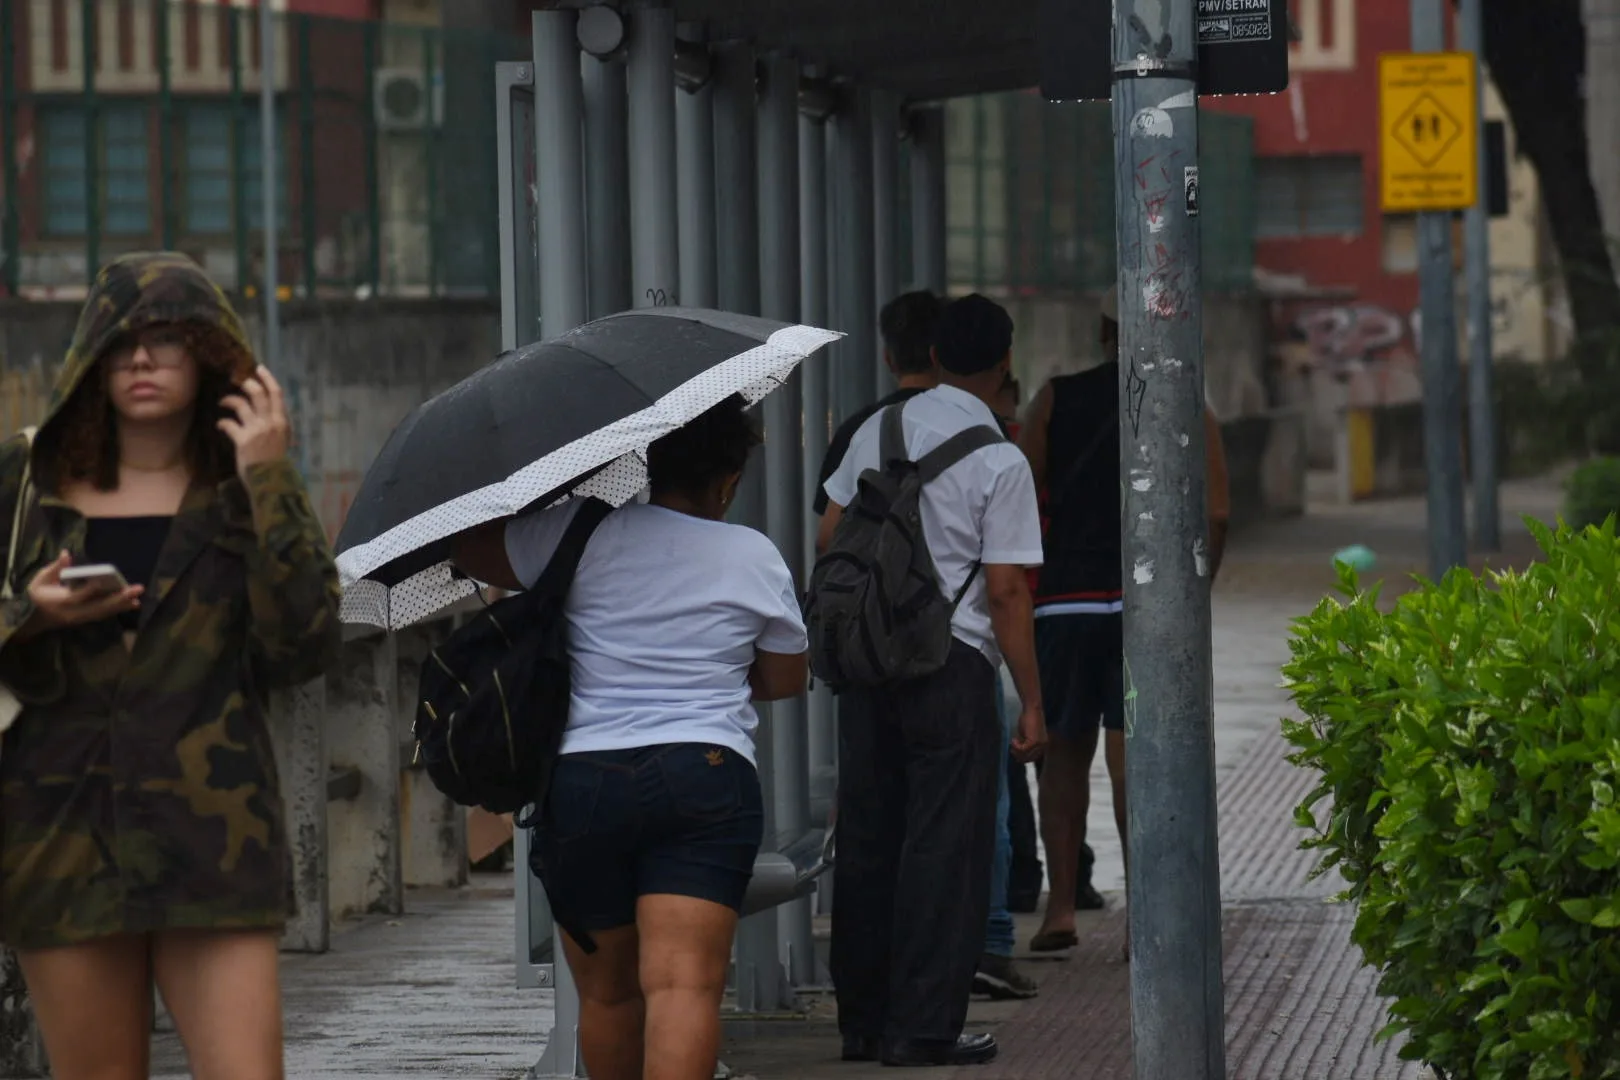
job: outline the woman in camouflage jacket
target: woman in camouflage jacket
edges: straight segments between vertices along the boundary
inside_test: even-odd
[[[242,324],[219,289],[185,255],[162,253],[122,257],[103,269],[93,285],[39,432],[0,443],[0,522],[10,525],[18,498],[25,499],[12,576],[15,597],[0,610],[0,678],[24,705],[0,752],[0,940],[17,951],[56,1078],[146,1077],[153,980],[178,1024],[196,1078],[280,1080],[283,1064],[276,946],[290,906],[289,851],[266,715],[266,693],[320,676],[340,643],[338,580],[326,539],[288,452],[289,427],[280,388],[253,358]],[[63,569],[88,562],[112,562],[129,584],[104,591],[62,584]]]

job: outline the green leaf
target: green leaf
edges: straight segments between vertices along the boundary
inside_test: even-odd
[[[1586,924],[1592,924],[1596,916],[1597,906],[1592,900],[1582,898],[1562,901],[1559,906],[1569,918],[1579,923]]]

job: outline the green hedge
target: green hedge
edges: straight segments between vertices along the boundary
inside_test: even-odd
[[[1585,462],[1576,469],[1567,483],[1564,512],[1565,519],[1572,527],[1580,528],[1601,523],[1611,515],[1620,513],[1620,458],[1602,457]]]
[[[1535,529],[1546,558],[1526,571],[1481,579],[1460,570],[1404,596],[1387,612],[1342,568],[1343,602],[1331,598],[1296,623],[1284,679],[1304,721],[1284,721],[1295,762],[1319,772],[1321,783],[1295,814],[1326,869],[1342,872],[1357,913],[1353,936],[1391,1005],[1386,1037],[1405,1033],[1404,1057],[1431,1062],[1453,1080],[1595,1080],[1620,1077],[1620,658],[1620,544],[1612,521],[1584,531]]]

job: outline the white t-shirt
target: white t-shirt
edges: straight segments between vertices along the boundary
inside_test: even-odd
[[[606,516],[587,543],[566,606],[572,667],[571,711],[561,753],[629,749],[681,741],[725,746],[754,761],[753,734],[758,723],[747,679],[757,651],[794,655],[807,650],[807,638],[791,574],[771,540],[751,529],[694,517],[654,505],[629,504]],[[572,499],[561,506],[519,518],[506,526],[505,543],[511,568],[524,587],[534,587],[581,503]]]
[[[920,504],[924,537],[946,598],[954,597],[976,562],[985,565],[1040,566],[1043,553],[1036,489],[1029,463],[1015,444],[1004,442],[975,451],[922,489]],[[959,432],[975,426],[998,426],[995,414],[982,400],[958,388],[943,386],[905,401],[903,417],[908,455],[915,461]],[[882,415],[879,411],[858,430],[842,463],[825,485],[826,494],[835,503],[846,508],[856,495],[861,473],[879,467]],[[981,650],[995,664],[1002,662],[990,621],[985,575],[980,571],[952,618],[955,637]]]

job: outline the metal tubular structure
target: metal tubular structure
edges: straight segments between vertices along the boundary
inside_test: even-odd
[[[1466,536],[1461,451],[1461,390],[1458,363],[1450,212],[1425,212],[1418,215],[1421,334],[1425,459],[1427,476],[1429,571],[1436,580],[1448,569],[1466,564]],[[1433,52],[1444,51],[1446,8],[1438,0],[1413,0],[1411,7],[1412,51]]]
[[[947,256],[945,173],[945,130],[944,109],[940,105],[915,108],[910,115],[911,150],[910,163],[912,240],[913,244],[913,287],[927,289],[943,295],[948,285]]]
[[[827,126],[822,117],[802,111],[799,117],[801,319],[810,325],[828,325]],[[804,425],[802,461],[805,513],[803,578],[807,580],[813,567],[818,519],[808,511],[819,486],[819,471],[830,438],[832,362],[829,356],[818,356],[801,369]],[[808,744],[812,812],[818,820],[826,820],[831,805],[836,774],[836,738],[834,701],[825,687],[816,686],[808,698]],[[830,877],[822,881],[823,896],[830,886]]]
[[[1128,894],[1145,900],[1129,905],[1134,1074],[1146,1080],[1224,1080],[1219,874],[1213,753],[1213,691],[1206,481],[1198,183],[1195,0],[1118,0],[1114,46],[1114,114],[1120,311],[1120,440],[1124,500],[1122,530],[1129,831]]]
[[[1473,493],[1473,536],[1476,550],[1493,553],[1501,549],[1501,533],[1493,371],[1494,361],[1489,204],[1485,186],[1489,173],[1484,111],[1485,89],[1483,18],[1483,0],[1461,0],[1461,48],[1474,54],[1476,69],[1476,122],[1479,133],[1477,164],[1480,190],[1475,205],[1466,211],[1466,264],[1468,299],[1469,380],[1468,397],[1470,464]]]
[[[801,284],[798,103],[799,67],[792,57],[772,56],[765,61],[765,84],[759,112],[758,170],[759,184],[761,313],[768,318],[797,323],[802,307]],[[802,399],[803,369],[765,401],[766,529],[791,569],[802,566],[805,501],[802,485]],[[809,749],[805,698],[776,702],[772,707],[776,823],[778,837],[792,842],[810,829]],[[778,913],[782,960],[791,983],[799,986],[815,982],[817,969],[810,899],[789,901]]]
[[[834,359],[831,395],[835,419],[841,421],[873,400],[874,379],[871,369],[876,360],[876,281],[873,255],[874,219],[871,106],[870,92],[857,87],[845,88],[843,106],[832,118],[829,185],[831,217],[831,323],[849,335],[829,348]]]
[[[750,45],[728,42],[714,49],[715,79],[714,101],[715,191],[725,193],[725,214],[717,216],[717,255],[719,307],[745,314],[759,314],[761,300],[757,80],[755,56]],[[745,1013],[773,1012],[785,1007],[790,999],[782,973],[777,914],[773,908],[745,918],[739,926],[736,947],[736,988],[738,1009]],[[775,807],[775,711],[762,710],[756,737],[756,756],[763,797],[765,847],[771,849],[778,835]],[[750,466],[731,512],[731,520],[757,528],[766,527],[766,473],[758,459]]]
[[[540,279],[542,339],[552,339],[587,321],[585,204],[580,156],[582,100],[579,54],[575,33],[576,11],[562,9],[533,12],[532,31],[535,72],[536,197],[540,218]]]
[[[275,97],[275,49],[274,17],[270,4],[262,3],[259,8],[260,52],[260,165],[262,202],[263,248],[262,286],[264,290],[264,363],[278,367],[282,359],[279,308],[279,260],[277,197],[278,162],[277,119]],[[290,386],[291,393],[297,395],[304,380],[295,377]]]
[[[589,255],[588,311],[592,320],[632,307],[632,291],[626,70],[620,62],[583,54],[580,59],[585,117],[587,240]]]
[[[679,90],[676,97],[678,205],[679,227],[679,286],[681,303],[689,306],[713,307],[718,303],[716,258],[714,109],[712,82],[706,79],[699,84]]]
[[[900,287],[897,256],[900,232],[898,186],[899,168],[900,104],[898,96],[888,91],[872,91],[872,164],[874,257],[873,261],[875,284],[873,311],[877,312],[898,292]],[[893,379],[883,361],[881,343],[873,336],[872,372],[874,400],[887,395],[893,388]]]
[[[630,10],[629,66],[628,71],[630,152],[632,156],[631,183],[632,302],[636,306],[659,306],[675,302],[680,283],[675,130],[675,23],[673,10],[664,5],[650,5]]]

